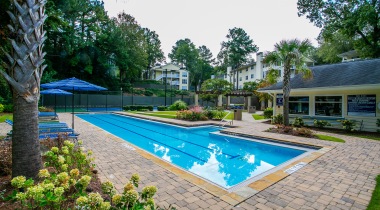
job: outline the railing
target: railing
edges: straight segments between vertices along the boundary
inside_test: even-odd
[[[229,111],[227,115],[223,117],[223,120],[222,118],[221,123],[226,122],[224,124],[219,127],[223,127],[222,128],[227,124],[233,125],[233,120],[228,120],[225,118],[229,117],[227,116],[233,112]]]
[[[161,75],[156,78],[156,81],[161,80],[161,79],[166,77],[169,78],[180,78],[179,74],[171,74],[173,75],[168,74],[167,76],[164,74]]]

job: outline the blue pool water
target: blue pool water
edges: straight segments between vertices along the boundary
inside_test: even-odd
[[[306,150],[292,148],[252,141],[245,140],[235,137],[218,134],[219,127],[211,126],[205,126],[193,128],[187,128],[133,118],[112,114],[85,114],[77,116],[131,143],[179,167],[191,172],[224,188],[230,188],[244,181],[267,171],[306,152]]]

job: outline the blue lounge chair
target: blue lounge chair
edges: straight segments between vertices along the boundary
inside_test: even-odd
[[[59,116],[54,112],[39,112],[39,115],[37,116],[42,117],[54,117],[54,118]]]
[[[57,122],[59,123],[39,123],[39,129],[46,128],[68,128],[68,125],[65,123]],[[8,119],[6,119],[5,122],[10,125],[13,126],[13,121]]]
[[[39,135],[39,139],[42,140],[49,138],[55,139],[53,138],[58,138],[59,135],[63,135],[62,134],[54,133],[44,133],[46,134],[41,134]],[[67,135],[68,138],[77,140],[78,136],[79,135],[73,134],[64,134]]]

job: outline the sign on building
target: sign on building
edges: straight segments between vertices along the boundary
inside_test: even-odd
[[[347,115],[350,116],[372,116],[370,117],[376,116],[376,95],[374,94],[372,95],[348,95],[347,97],[348,111]]]
[[[277,94],[276,97],[276,105],[279,106],[283,106],[283,94]]]

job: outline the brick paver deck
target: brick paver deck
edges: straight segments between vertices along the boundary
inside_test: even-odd
[[[142,156],[135,150],[130,150],[124,141],[80,119],[75,116],[75,130],[80,133],[80,137],[84,142],[85,147],[94,151],[97,166],[101,180],[109,179],[116,184],[117,189],[121,190],[129,178],[134,173],[139,173],[141,178],[141,186],[156,185],[159,189],[155,200],[161,206],[167,206],[171,204],[178,209],[366,209],[376,183],[375,178],[380,172],[380,141],[370,140],[333,134],[328,135],[340,137],[347,143],[337,143],[264,132],[270,125],[259,122],[234,122],[235,128],[228,128],[227,131],[297,142],[302,143],[334,147],[333,149],[294,173],[235,206],[231,205],[203,189],[153,162],[149,157]],[[71,124],[71,114],[59,114],[60,120]],[[11,127],[2,123],[0,127],[0,136],[8,131]],[[179,121],[173,120],[159,119],[174,122]],[[192,123],[182,122],[188,124]]]

